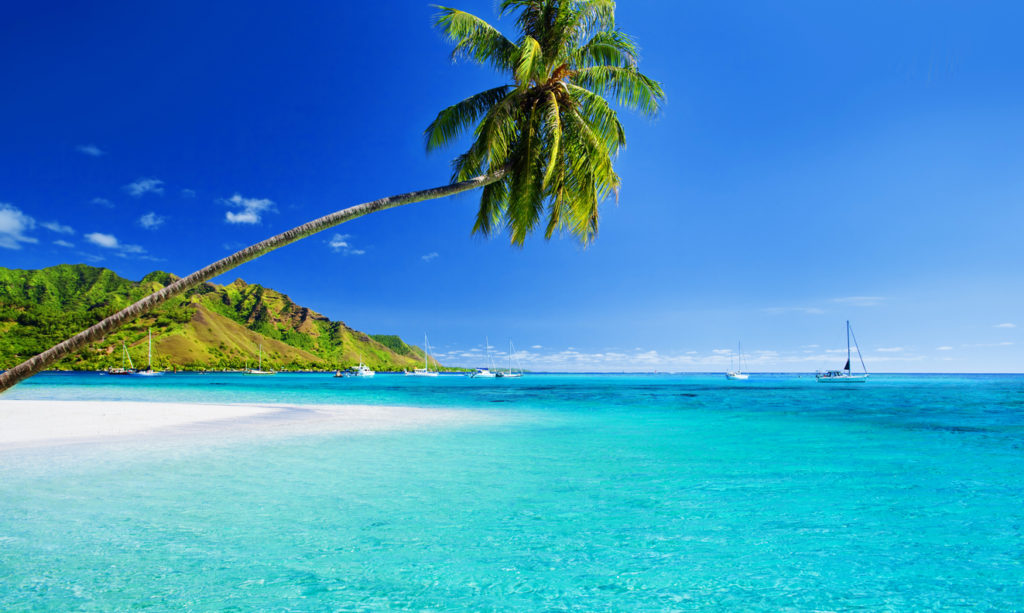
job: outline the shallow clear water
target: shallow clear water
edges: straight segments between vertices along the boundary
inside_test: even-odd
[[[493,610],[1018,610],[1024,604],[1024,376],[877,376],[868,384],[834,387],[791,376],[763,376],[733,383],[716,376],[532,376],[508,381],[382,376],[367,381],[318,375],[174,375],[147,379],[55,374],[39,376],[4,398],[390,404],[496,411],[514,418],[495,425],[447,425],[406,431],[266,437],[171,437],[0,451],[0,610],[297,610],[450,609]]]

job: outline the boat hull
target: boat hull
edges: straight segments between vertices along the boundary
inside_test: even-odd
[[[726,378],[730,380],[745,380],[749,379],[749,375],[741,373],[730,372],[726,374]]]
[[[869,375],[854,375],[850,376],[833,376],[829,377],[821,376],[816,376],[817,382],[822,383],[862,383],[867,381]]]

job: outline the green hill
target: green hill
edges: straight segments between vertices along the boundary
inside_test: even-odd
[[[255,364],[258,345],[262,344],[264,368],[337,370],[357,364],[360,354],[364,362],[375,370],[403,370],[422,365],[423,351],[391,335],[367,335],[292,302],[285,294],[240,280],[224,286],[207,283],[165,303],[158,309],[58,363],[60,369],[103,369],[121,364],[121,345],[125,342],[136,366],[145,366],[148,329],[153,333],[154,368],[161,369],[223,369],[242,368]],[[0,369],[7,368],[81,330],[178,278],[172,274],[156,271],[135,282],[121,278],[110,270],[83,265],[62,265],[39,270],[0,269]]]

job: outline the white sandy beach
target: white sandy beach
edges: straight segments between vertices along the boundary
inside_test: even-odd
[[[498,421],[494,416],[481,412],[394,406],[330,405],[281,405],[82,401],[0,400],[0,449],[111,439],[139,438],[148,434],[244,433],[269,436],[321,432],[347,432],[403,429],[439,425],[466,425]]]

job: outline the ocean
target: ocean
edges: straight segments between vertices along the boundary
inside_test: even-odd
[[[1024,609],[1024,375],[874,375],[867,384],[822,385],[805,375],[755,375],[745,382],[727,382],[722,375],[527,375],[521,379],[415,378],[396,375],[359,379],[306,374],[264,376],[183,374],[148,378],[46,373],[3,396],[14,399],[281,404],[280,420],[301,421],[306,406],[343,403],[445,408],[468,418],[414,428],[360,432],[304,431],[255,436],[225,423],[106,441],[0,450],[0,611],[248,611],[435,610],[611,611],[950,610],[1006,611]]]

